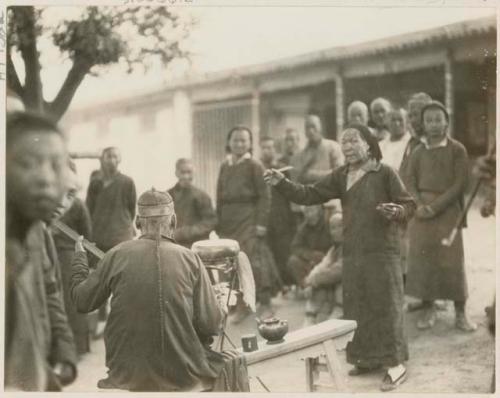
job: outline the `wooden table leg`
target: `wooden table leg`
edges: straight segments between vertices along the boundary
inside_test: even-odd
[[[334,381],[338,391],[341,392],[347,392],[347,384],[346,384],[342,366],[338,357],[336,348],[335,344],[333,340],[328,340],[323,342],[323,345],[326,357],[326,361],[329,372],[331,377]]]
[[[307,357],[309,358],[305,358],[306,378],[306,391],[309,392],[314,392],[314,384],[315,358]]]

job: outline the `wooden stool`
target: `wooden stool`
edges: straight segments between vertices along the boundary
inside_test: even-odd
[[[306,384],[307,392],[330,392],[334,391],[341,392],[346,392],[346,385],[341,364],[337,355],[337,351],[333,340],[324,341],[323,343],[324,354],[317,356],[304,358],[305,362],[306,378]],[[321,372],[328,372],[334,384],[325,384],[317,383]]]

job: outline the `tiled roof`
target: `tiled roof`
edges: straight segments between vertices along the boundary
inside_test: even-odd
[[[422,31],[408,33],[353,45],[341,46],[285,58],[261,64],[242,67],[200,75],[195,75],[180,82],[171,84],[177,87],[187,85],[187,86],[222,80],[229,78],[266,74],[322,62],[342,61],[355,58],[405,50],[435,44],[457,40],[464,38],[482,35],[496,32],[497,26],[496,16],[482,18],[456,23]]]

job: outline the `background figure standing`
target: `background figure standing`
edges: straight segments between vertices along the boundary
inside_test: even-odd
[[[406,149],[411,138],[411,135],[408,129],[408,119],[406,110],[402,108],[398,108],[390,111],[387,115],[388,136],[379,143],[383,158],[383,162],[387,164],[397,171],[400,169]]]
[[[342,213],[336,212],[330,217],[329,226],[332,245],[327,253],[319,263],[314,266],[305,279],[305,295],[307,299],[306,306],[306,317],[304,326],[309,326],[327,320],[331,316],[336,304],[341,304],[341,299],[337,299],[341,295],[342,283],[342,250],[343,234]]]
[[[6,137],[6,200],[5,305],[4,378],[4,386],[6,391],[59,391],[62,385],[70,384],[76,377],[76,354],[71,330],[68,324],[61,292],[60,275],[52,240],[43,223],[50,221],[58,204],[67,190],[68,156],[63,134],[54,123],[38,115],[23,113],[12,113],[7,116]]]
[[[299,136],[297,131],[293,128],[287,128],[284,135],[283,144],[283,155],[279,158],[279,162],[285,166],[290,165],[292,157],[300,150],[299,143]]]
[[[122,242],[132,239],[135,234],[133,224],[135,216],[136,198],[135,184],[131,178],[121,173],[118,169],[121,159],[121,155],[117,147],[108,147],[103,150],[101,157],[101,171],[93,174],[88,187],[86,204],[91,216],[93,239],[98,248],[105,252]],[[99,311],[99,322],[94,335],[100,338],[106,317],[106,304]]]
[[[289,199],[301,204],[310,205],[324,203],[333,198],[342,199],[344,233],[343,254],[343,270],[342,277],[344,318],[356,320],[358,325],[352,341],[347,345],[347,361],[355,366],[349,373],[352,377],[363,374],[383,366],[388,368],[381,385],[383,391],[393,390],[407,378],[404,362],[408,359],[408,349],[404,326],[403,302],[404,296],[396,224],[411,217],[416,205],[394,170],[388,166],[380,163],[381,155],[378,142],[365,125],[351,125],[343,132],[341,138],[342,150],[346,159],[346,165],[335,170],[315,184],[303,185],[286,180],[283,174],[276,170],[266,170],[265,180],[273,185]]]
[[[387,99],[380,97],[378,97],[371,102],[370,107],[371,118],[374,125],[374,129],[373,131],[378,141],[382,141],[388,136],[387,123],[387,114],[391,111],[392,107],[391,103]]]
[[[194,175],[194,165],[190,159],[181,158],[177,160],[175,173],[178,180],[177,184],[167,191],[173,197],[177,219],[177,226],[174,235],[176,242],[190,249],[194,241],[208,239],[210,232],[215,229],[217,222],[217,218],[209,195],[192,184]]]
[[[290,247],[296,228],[295,219],[288,200],[276,190],[271,190],[271,206],[268,225],[267,235],[270,248],[272,252],[284,286],[281,286],[285,289],[294,282],[291,274],[288,269],[287,265],[290,253]],[[264,137],[260,142],[261,161],[265,169],[276,168],[280,168],[287,165],[277,159],[277,153],[276,153],[273,139],[269,137]]]
[[[331,246],[331,239],[328,225],[325,219],[324,211],[321,205],[307,206],[303,208],[304,216],[304,221],[299,227],[291,245],[291,255],[288,263],[288,267],[294,279],[296,285],[298,289],[304,288],[304,280],[314,266],[318,264]]]
[[[69,324],[72,330],[75,342],[77,353],[80,355],[90,352],[90,331],[88,315],[84,314],[78,312],[71,297],[70,289],[72,272],[71,267],[71,263],[74,252],[74,241],[61,232],[56,228],[52,228],[52,234],[54,241],[61,270],[61,275],[65,309],[67,314]],[[83,201],[76,196],[78,189],[78,185],[76,175],[76,165],[70,160],[70,166],[73,176],[69,189],[61,202],[55,211],[54,218],[59,220],[82,236],[91,242],[91,222],[89,213]]]
[[[411,96],[408,102],[408,118],[411,137],[405,150],[401,164],[399,169],[401,178],[406,186],[408,185],[408,170],[411,156],[415,149],[421,142],[421,138],[423,137],[424,133],[423,125],[421,117],[421,111],[424,106],[432,101],[432,99],[427,93],[419,92],[421,93],[416,93]]]
[[[409,245],[407,290],[408,294],[422,299],[425,310],[417,324],[418,329],[432,328],[436,319],[436,310],[433,304],[436,299],[446,299],[455,301],[456,327],[461,330],[470,332],[476,330],[476,325],[469,320],[465,312],[465,304],[468,295],[464,260],[464,249],[461,228],[449,248],[441,243],[443,239],[448,237],[464,207],[464,194],[467,186],[468,168],[468,158],[466,148],[460,143],[446,135],[450,119],[445,107],[439,101],[433,101],[422,108],[422,116],[425,132],[423,143],[416,148],[410,160],[408,189],[415,199],[418,206],[415,217],[409,224]]]
[[[361,101],[354,101],[350,103],[347,109],[347,121],[348,125],[353,124],[360,124],[368,127],[369,115],[369,111],[367,105]]]
[[[131,178],[121,173],[118,168],[121,161],[120,151],[115,147],[108,147],[103,150],[101,157],[101,173],[94,175],[90,182],[87,193],[86,202],[92,221],[93,238],[97,246],[103,251],[107,251],[121,242],[132,239],[134,235],[133,223],[135,218],[136,196],[135,184]]]
[[[315,182],[327,175],[334,169],[343,164],[343,156],[338,143],[332,140],[324,139],[321,120],[318,115],[310,114],[306,116],[304,128],[307,141],[306,147],[295,155],[292,159],[291,164],[294,168],[291,175],[294,180],[300,183],[306,184]]]
[[[387,117],[389,135],[379,143],[383,159],[382,161],[390,166],[399,173],[401,178],[401,167],[404,155],[411,137],[407,127],[407,112],[402,108],[390,110]],[[401,258],[401,262],[403,273],[403,278],[406,282],[407,266],[407,254],[408,250],[407,225],[402,222],[399,226]]]
[[[257,301],[260,305],[258,312],[261,318],[270,317],[273,313],[271,306],[271,299],[275,277],[273,271],[275,266],[273,256],[266,242],[267,228],[270,211],[271,193],[263,178],[264,168],[261,163],[252,157],[252,132],[245,126],[236,126],[228,132],[226,150],[228,154],[221,166],[217,183],[217,207],[218,223],[217,232],[220,237],[237,240],[242,251],[246,253],[250,260],[255,280]],[[240,301],[237,311],[231,322],[239,323],[251,313],[249,308]]]

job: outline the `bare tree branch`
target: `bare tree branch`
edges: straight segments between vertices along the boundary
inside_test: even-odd
[[[47,104],[46,111],[50,116],[56,120],[59,120],[64,114],[68,108],[79,86],[90,69],[90,65],[79,62],[74,62],[63,83],[56,97],[51,103]]]

